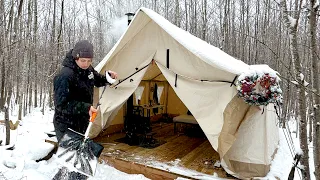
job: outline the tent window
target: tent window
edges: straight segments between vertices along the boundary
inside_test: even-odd
[[[136,103],[137,104],[138,104],[138,100],[141,100],[141,96],[142,96],[144,90],[144,86],[139,86],[135,91],[134,93],[136,98],[135,97]]]
[[[159,86],[157,92],[157,96],[160,103],[160,99],[164,88],[164,86]]]

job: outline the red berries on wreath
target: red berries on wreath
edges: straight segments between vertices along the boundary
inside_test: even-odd
[[[253,105],[268,105],[269,103],[273,103],[277,102],[282,103],[282,91],[279,85],[280,78],[276,75],[272,76],[268,73],[264,73],[262,74],[257,72],[253,73],[252,72],[249,74],[243,74],[239,76],[237,80],[236,85],[238,92],[238,96],[243,98],[248,104]]]

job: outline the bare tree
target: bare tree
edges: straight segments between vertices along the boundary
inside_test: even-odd
[[[57,65],[56,61],[54,54],[55,56],[55,48],[52,48],[51,50],[50,63],[50,67],[49,73],[47,79],[47,81],[49,88],[48,87],[49,93],[49,107],[52,108],[53,106],[53,75],[56,69]],[[57,0],[53,0],[53,7],[52,22],[52,26],[51,37],[50,42],[52,47],[55,47],[56,31],[56,10]]]
[[[230,0],[226,0],[222,2],[224,2],[224,7],[223,12],[224,10],[223,19],[223,23],[221,29],[222,27],[222,46],[221,44],[222,50],[223,50],[227,52],[229,45],[229,26],[230,28],[229,23],[229,16],[230,12],[229,14],[230,6]]]
[[[89,41],[92,41],[92,36],[90,24],[89,18],[88,5],[87,4],[89,3],[85,2],[86,17],[87,23],[87,29],[89,36]]]
[[[174,22],[173,22],[176,26],[180,27],[181,26],[180,23],[180,9],[179,0],[175,0],[175,7],[174,18]]]
[[[32,31],[33,12],[33,0],[29,0],[28,3],[28,15],[27,28],[27,32],[28,36],[26,38],[27,41],[26,41],[29,48],[27,50],[28,56],[27,54],[28,68],[27,73],[28,71],[27,80],[27,88],[26,86],[28,101],[26,101],[27,105],[29,111],[27,112],[30,113],[31,112],[32,100],[32,84],[33,80],[32,75],[32,69],[31,71],[32,65],[33,52],[32,46],[32,35],[31,37]]]
[[[187,0],[185,0],[185,4],[184,2],[185,8],[185,30],[188,31],[188,5]]]
[[[319,93],[320,91],[320,85],[318,77],[319,73],[319,60],[320,62],[319,54],[317,54],[317,46],[318,48],[317,41],[317,13],[319,9],[319,4],[316,4],[316,0],[310,0],[309,3],[310,7],[309,8],[310,12],[309,19],[310,43],[310,51],[312,62],[312,71],[313,79],[312,83],[315,90]],[[314,111],[313,134],[314,155],[315,169],[315,175],[316,179],[320,179],[320,97],[315,95],[313,95],[314,106],[313,111]]]
[[[20,82],[25,78],[21,78],[22,74],[23,76],[23,72],[21,69],[21,58],[17,58],[17,63],[16,70],[17,68],[16,77],[16,98],[15,103],[17,104],[18,102],[19,106],[18,119],[21,120],[22,118],[22,111],[23,107],[22,104],[23,102],[21,92],[20,90],[22,85]],[[23,28],[22,27],[22,22],[21,20],[22,18],[23,0],[20,0],[18,7],[18,13],[14,21],[14,30],[15,36],[14,40],[20,38],[20,39],[24,39],[22,33]],[[24,50],[21,52],[15,52],[15,53],[14,57],[18,57],[22,56],[23,57]],[[22,41],[17,42],[17,46],[22,46]],[[22,62],[24,62],[24,58],[22,58]]]
[[[206,41],[207,27],[207,0],[202,0],[202,17],[201,15],[202,21],[201,35],[201,39],[205,41]]]
[[[300,17],[300,13],[302,4],[302,0],[300,2],[296,1],[295,8],[295,12],[294,17],[291,17],[287,8],[287,4],[286,0],[280,0],[280,4],[286,26],[289,32],[290,42],[290,52],[292,57],[293,71],[294,77],[296,81],[300,84],[297,88],[298,100],[297,99],[298,104],[299,114],[300,116],[298,120],[299,124],[300,146],[303,152],[301,163],[304,167],[303,172],[303,179],[310,180],[309,161],[309,151],[307,141],[308,143],[307,132],[306,107],[305,87],[304,84],[305,78],[304,80],[301,64],[301,59],[300,61],[297,39],[297,35],[298,21]]]
[[[37,83],[39,78],[38,77],[38,61],[36,46],[37,48],[37,43],[38,25],[38,12],[37,7],[38,5],[37,0],[34,0],[33,6],[33,10],[34,14],[33,13],[34,18],[33,31],[33,46],[32,46],[34,50],[33,54],[34,62],[34,75],[35,79],[34,88],[34,107],[38,107],[38,83]]]

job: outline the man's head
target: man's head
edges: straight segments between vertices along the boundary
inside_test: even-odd
[[[77,65],[82,69],[86,69],[91,65],[93,56],[93,46],[89,41],[85,40],[80,40],[82,41],[77,42],[74,47],[72,53],[73,58],[74,58]]]

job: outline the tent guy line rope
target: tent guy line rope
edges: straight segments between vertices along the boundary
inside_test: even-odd
[[[290,141],[289,143],[289,136],[291,135],[288,135],[287,128],[282,128],[283,132],[284,132],[285,138],[287,143],[292,157],[294,157],[295,151],[294,153],[293,143]]]
[[[293,140],[291,135],[290,134],[288,127],[288,124],[286,120],[285,123],[285,128],[280,128],[283,130],[287,143],[289,147],[290,152],[293,158],[295,156],[294,147],[293,149],[294,145]],[[275,105],[274,103],[274,109],[275,109],[278,121],[277,125],[283,124],[280,122],[282,122],[280,114],[281,113],[280,106],[280,105],[277,101]],[[277,108],[277,107],[279,107],[279,112]]]
[[[142,70],[149,66],[152,62],[152,61],[140,69],[136,68],[136,71],[127,77],[122,80],[119,80],[119,81],[116,85],[112,86],[116,88],[119,84],[120,84],[128,79]],[[130,81],[131,83],[131,78]]]
[[[288,127],[288,123],[286,121],[286,125],[285,128],[289,137],[289,140],[292,147],[294,147],[294,144],[293,139],[291,135],[290,131]],[[291,156],[294,157],[294,154]]]
[[[286,121],[286,125],[285,128],[282,128],[283,131],[286,139],[286,141],[288,145],[292,158],[294,158],[296,153],[295,151],[292,137],[288,128],[288,125]],[[302,169],[299,168],[296,166],[299,170],[300,169],[300,171],[297,171],[299,175],[300,179],[302,179],[302,175],[301,173]],[[295,167],[294,161],[293,164]]]
[[[289,122],[285,121],[285,128],[280,128],[282,129],[285,136],[286,141],[288,145],[292,158],[295,158],[296,154],[294,147],[294,143],[290,132],[288,127],[288,123]],[[280,109],[280,104],[277,102],[278,103],[274,104],[274,108],[276,112],[276,114],[278,118],[278,123],[276,123],[280,125],[281,121],[280,115],[279,113],[281,112]],[[300,168],[293,162],[293,166],[294,166],[301,170],[299,171],[297,171],[300,179],[302,179],[302,175],[301,173],[302,169]],[[277,105],[279,107],[279,111],[278,113]],[[290,174],[289,175],[290,177]]]

